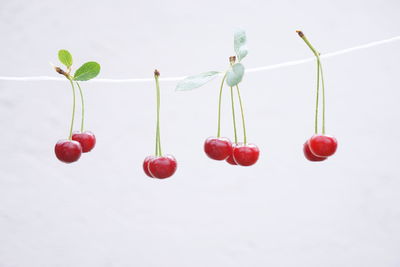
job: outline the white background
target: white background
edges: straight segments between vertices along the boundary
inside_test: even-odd
[[[400,237],[399,96],[399,78],[400,43],[393,43],[324,60],[327,94],[327,131],[338,138],[339,148],[335,156],[322,163],[310,163],[302,156],[302,144],[313,132],[315,62],[271,71],[247,74],[241,86],[246,112],[249,141],[261,147],[261,157],[255,166],[244,168],[209,160],[201,148],[206,137],[216,134],[217,99],[219,79],[195,91],[174,93],[175,82],[162,82],[162,142],[164,151],[175,155],[179,165],[177,173],[170,179],[160,181],[147,178],[141,168],[142,160],[154,151],[155,113],[155,83],[118,84],[84,83],[87,111],[87,128],[96,134],[98,143],[93,152],[83,155],[79,162],[67,166],[56,159],[53,151],[56,141],[67,137],[71,110],[71,90],[67,81],[15,82],[0,82],[0,267],[7,267],[144,267],[265,266],[328,267],[400,266]],[[1,0],[0,5],[0,76],[58,76],[47,62],[58,63],[57,51],[62,48],[71,50],[77,65],[93,59],[102,64],[100,78],[150,78],[157,67],[163,77],[188,75],[211,70],[225,70],[233,50],[233,30],[239,26],[247,29],[249,53],[243,63],[250,68],[310,57],[312,53],[294,31],[301,28],[322,53],[337,50],[399,35],[399,1],[177,1],[19,1]],[[233,137],[228,97],[224,94],[223,136]]]

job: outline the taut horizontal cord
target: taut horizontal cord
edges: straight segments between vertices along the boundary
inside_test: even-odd
[[[320,58],[328,58],[333,57],[344,54],[350,53],[356,51],[378,46],[396,41],[400,41],[400,36],[396,36],[391,38],[378,41],[376,41],[361,45],[332,52],[321,54]],[[296,60],[275,64],[259,67],[246,69],[246,73],[258,72],[298,65],[310,62],[315,60],[315,57],[310,57],[304,59]],[[32,76],[22,77],[4,76],[0,76],[0,81],[65,81],[65,78],[48,76]],[[113,79],[102,78],[98,78],[88,81],[91,82],[114,83],[130,83],[149,82],[153,82],[155,78],[151,78]],[[183,76],[179,77],[160,77],[159,81],[178,81],[183,79],[187,76]]]

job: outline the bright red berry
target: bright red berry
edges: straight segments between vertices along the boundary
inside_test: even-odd
[[[256,163],[259,157],[259,152],[260,152],[257,146],[253,144],[239,144],[234,147],[233,152],[234,161],[239,165],[244,166],[250,166]]]
[[[148,166],[149,173],[150,173],[152,177],[162,179],[167,178],[173,175],[175,172],[177,168],[177,162],[175,158],[171,155],[167,155],[163,156],[155,157],[149,161]]]
[[[82,153],[82,148],[79,142],[71,140],[60,140],[56,143],[55,148],[55,153],[57,158],[61,161],[65,163],[71,163],[77,161],[80,157]]]
[[[233,155],[233,150],[236,145],[234,142],[232,145],[232,153],[226,160],[226,162],[232,165],[238,165],[235,161]]]
[[[336,152],[337,148],[337,141],[335,137],[324,135],[314,135],[309,139],[308,144],[311,151],[314,155],[321,157],[328,157],[332,155]]]
[[[95,135],[91,132],[90,131],[87,131],[83,132],[74,132],[72,136],[72,140],[78,141],[81,144],[82,148],[82,152],[85,153],[91,151],[94,147],[96,143],[96,139]]]
[[[238,165],[235,161],[232,153],[226,160],[226,162],[232,165]]]
[[[146,175],[152,178],[154,178],[150,172],[149,171],[149,165],[150,161],[154,159],[156,157],[154,156],[148,156],[144,159],[143,164],[143,169]]]
[[[213,137],[207,138],[204,144],[204,150],[208,157],[215,160],[224,160],[228,158],[232,153],[232,145],[231,141],[227,138],[221,137],[217,138]]]
[[[310,161],[316,162],[321,161],[323,161],[327,159],[327,157],[320,157],[313,154],[310,149],[308,143],[308,139],[304,144],[303,148],[304,156]]]

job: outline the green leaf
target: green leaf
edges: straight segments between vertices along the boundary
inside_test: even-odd
[[[239,62],[248,54],[248,50],[246,45],[247,39],[245,31],[241,29],[239,29],[235,31],[234,36],[234,49],[237,56]]]
[[[205,72],[197,75],[189,76],[182,80],[178,83],[175,90],[178,91],[185,91],[194,89],[200,87],[215,78],[220,72],[214,71],[208,71],[210,72]]]
[[[232,66],[232,68],[227,72],[226,81],[227,85],[231,87],[232,87],[240,83],[241,82],[244,75],[245,69],[242,63],[237,63]]]
[[[68,68],[70,68],[73,63],[72,55],[71,55],[69,51],[65,50],[59,50],[58,53],[58,57],[61,63],[63,64]]]
[[[100,70],[100,65],[96,62],[86,62],[88,63],[84,63],[81,67],[76,70],[74,76],[74,80],[79,81],[86,81],[91,79],[95,77],[99,74]]]

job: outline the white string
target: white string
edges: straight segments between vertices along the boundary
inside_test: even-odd
[[[391,38],[373,42],[357,46],[336,51],[320,55],[321,58],[327,58],[349,53],[354,51],[361,50],[385,44],[393,42],[400,40],[400,35],[395,37]],[[315,57],[312,57],[304,59],[291,61],[282,63],[259,67],[246,69],[246,73],[250,73],[275,69],[298,65],[310,62],[315,60]],[[7,81],[65,81],[65,78],[46,76],[17,77],[5,76],[0,76],[0,80]],[[92,82],[115,83],[124,83],[147,82],[153,82],[155,78],[143,78],[121,79],[104,79],[99,78],[89,81]],[[160,77],[160,81],[178,81],[187,77],[185,75],[181,77],[170,77],[164,78]]]

